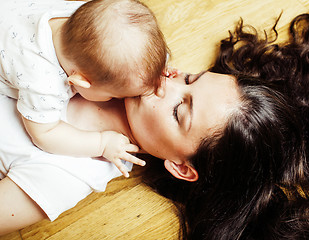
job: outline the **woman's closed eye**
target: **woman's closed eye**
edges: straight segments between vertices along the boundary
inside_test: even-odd
[[[178,110],[179,106],[183,103],[183,100],[182,100],[176,104],[173,109],[173,114],[174,118],[178,123],[179,125],[179,121]]]
[[[181,106],[182,103],[183,105],[184,100],[182,99],[181,101],[177,102],[177,103],[173,108],[173,116],[175,120],[176,120],[179,125],[180,123],[180,119],[178,111],[180,106]],[[193,77],[190,77],[193,75],[189,74],[186,74],[184,78],[185,84],[188,85],[195,81],[197,80],[193,79]]]
[[[192,97],[191,95],[187,95],[173,107],[173,116],[176,121],[181,128],[183,128],[183,130],[189,131],[191,127],[192,119],[192,107],[193,109],[192,101]]]

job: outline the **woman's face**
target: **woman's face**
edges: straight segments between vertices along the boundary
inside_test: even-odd
[[[152,95],[134,98],[127,98],[125,102],[128,120],[134,137],[140,147],[145,151],[152,155],[163,159],[176,160],[185,160],[196,151],[202,139],[211,134],[218,128],[224,124],[229,113],[237,107],[239,96],[237,90],[237,86],[233,77],[225,75],[208,72],[203,72],[193,75],[189,75],[182,73],[174,77],[166,78],[162,85],[160,90],[164,92],[163,96]]]

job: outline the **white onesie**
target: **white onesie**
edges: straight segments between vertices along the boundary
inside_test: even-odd
[[[93,191],[104,191],[108,182],[112,179],[121,175],[120,171],[113,163],[87,158],[80,158],[50,154],[45,152],[34,146],[25,130],[21,119],[16,107],[16,100],[0,94],[0,114],[1,118],[0,131],[0,179],[7,176],[12,180],[36,202],[43,210],[47,215],[51,221],[57,218],[63,212],[75,206],[81,200]],[[129,171],[132,169],[132,163],[128,162],[124,162]]]
[[[24,128],[18,111],[25,117],[33,121],[44,123],[58,120],[65,115],[66,105],[72,95],[72,91],[65,81],[67,77],[57,60],[52,41],[51,30],[47,20],[56,17],[68,17],[85,2],[45,0],[2,0],[0,4],[0,112],[1,119],[0,128],[0,179],[7,176],[11,179],[37,203],[45,212],[50,220],[54,220],[63,212],[71,208],[93,191],[104,191],[108,182],[112,179],[121,175],[120,171],[112,163],[88,158],[79,158],[46,153],[34,146]],[[132,163],[125,162],[128,169],[132,169]]]
[[[74,95],[70,86],[66,81],[67,75],[61,67],[58,61],[53,44],[51,29],[48,22],[51,18],[64,17],[69,17],[79,7],[85,3],[80,1],[26,0],[12,0],[8,1],[1,1],[0,8],[0,93],[11,97],[17,99],[17,107],[19,112],[26,118],[32,121],[40,123],[46,123],[58,121],[60,118],[60,114],[65,102]]]

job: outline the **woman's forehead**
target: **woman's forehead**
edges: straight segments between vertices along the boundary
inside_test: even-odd
[[[193,102],[192,126],[189,132],[182,135],[181,142],[180,144],[180,139],[170,139],[174,143],[176,153],[183,157],[190,157],[195,153],[201,143],[206,137],[210,137],[216,132],[223,128],[232,112],[238,108],[239,100],[239,94],[236,80],[233,76],[211,73],[206,73],[192,85],[191,91]]]
[[[225,124],[230,113],[234,111],[237,107],[239,103],[239,93],[237,84],[236,80],[233,76],[213,73],[208,72],[202,76],[198,82],[196,87],[193,92],[194,112],[195,127],[197,132],[201,131],[201,134],[210,134],[220,127]]]

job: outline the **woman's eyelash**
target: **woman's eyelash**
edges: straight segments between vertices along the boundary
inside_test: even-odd
[[[182,103],[182,101],[178,103],[174,106],[173,111],[173,115],[176,121],[179,123],[178,112],[178,108]]]
[[[185,84],[188,85],[189,85],[189,79],[190,75],[188,74],[186,74],[185,79]]]

